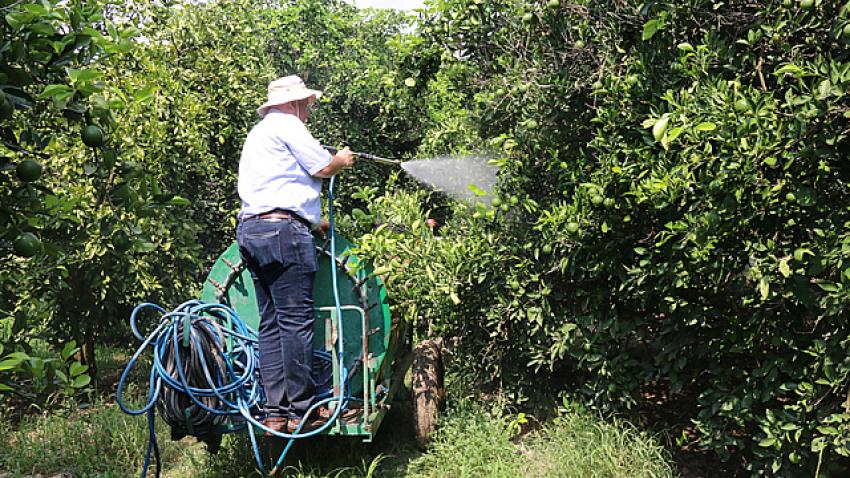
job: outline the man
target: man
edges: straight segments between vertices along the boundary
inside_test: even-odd
[[[238,192],[242,202],[237,233],[240,253],[253,278],[260,315],[259,338],[260,372],[266,397],[266,426],[276,431],[295,432],[315,397],[315,385],[311,376],[313,353],[313,288],[317,259],[312,230],[328,228],[327,222],[320,220],[322,178],[328,178],[353,165],[353,154],[347,147],[332,157],[313,137],[304,125],[310,115],[311,105],[322,95],[321,91],[308,89],[299,77],[292,75],[273,81],[268,85],[268,101],[257,109],[262,120],[252,128],[245,141],[239,165]],[[311,415],[300,431],[305,432],[319,427],[327,421],[329,414],[324,408]]]

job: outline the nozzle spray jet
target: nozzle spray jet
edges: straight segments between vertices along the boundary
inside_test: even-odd
[[[406,161],[385,158],[365,153],[354,152],[356,157],[384,164],[398,166],[412,178],[433,189],[441,191],[456,199],[489,204],[492,200],[494,188],[497,182],[498,167],[491,164],[488,157],[479,155],[442,156],[433,158],[417,159]],[[329,146],[322,146],[332,154],[336,154],[339,149]]]

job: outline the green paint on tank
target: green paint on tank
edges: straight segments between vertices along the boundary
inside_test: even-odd
[[[328,434],[353,435],[361,436],[366,442],[371,440],[387,409],[392,381],[403,377],[392,377],[392,362],[398,353],[399,344],[405,341],[402,333],[393,332],[386,287],[380,277],[372,275],[372,267],[360,263],[351,253],[352,243],[337,234],[336,239],[337,256],[336,260],[340,302],[342,307],[343,323],[344,362],[347,367],[356,369],[349,382],[350,395],[364,400],[364,420],[354,423],[339,424],[329,430]],[[202,299],[207,302],[218,302],[230,305],[247,325],[256,330],[259,324],[259,316],[253,282],[249,272],[242,263],[237,244],[233,244],[221,255],[212,268],[203,286]],[[317,247],[318,265],[314,290],[314,308],[316,315],[314,330],[314,349],[331,351],[334,337],[338,334],[332,319],[335,313],[331,274],[330,243],[325,241]],[[335,378],[338,365],[334,363]]]

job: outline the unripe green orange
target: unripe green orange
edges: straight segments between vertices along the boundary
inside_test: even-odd
[[[28,182],[32,182],[37,180],[40,178],[43,169],[41,164],[31,159],[26,159],[18,164],[16,168],[16,175],[21,181]]]
[[[103,145],[104,139],[104,135],[102,129],[95,125],[91,124],[86,126],[83,130],[81,134],[82,140],[84,144],[90,147],[99,147]]]
[[[13,243],[13,247],[16,254],[22,257],[28,258],[37,254],[41,249],[41,242],[35,234],[27,232],[18,236]]]

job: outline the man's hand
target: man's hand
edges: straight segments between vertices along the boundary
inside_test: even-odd
[[[354,154],[347,146],[333,155],[330,164],[325,168],[314,174],[315,177],[324,178],[329,178],[335,175],[344,169],[352,167],[354,163]]]
[[[323,239],[325,239],[327,235],[326,233],[330,230],[330,222],[324,219],[320,219],[319,223],[313,232],[318,235]]]
[[[352,167],[354,163],[354,153],[347,146],[342,149],[338,151],[334,157],[336,159],[340,162],[343,169]]]

